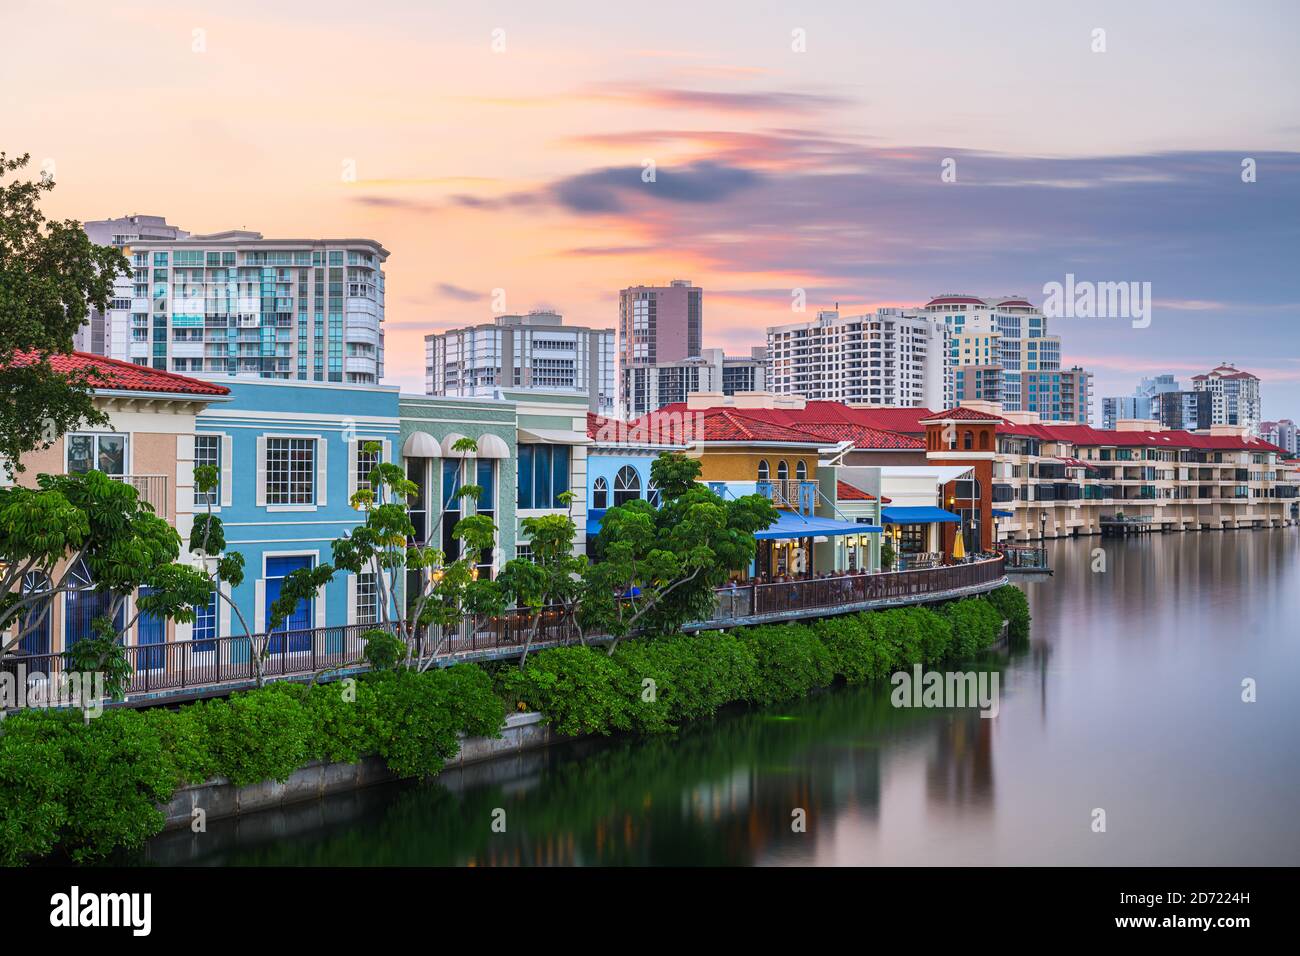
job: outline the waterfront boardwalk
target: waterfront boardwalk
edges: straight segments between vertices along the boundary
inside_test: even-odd
[[[717,589],[716,612],[711,620],[687,625],[684,630],[697,632],[751,625],[797,621],[862,611],[951,600],[986,592],[1008,583],[1004,558],[1000,555],[954,565],[910,571],[847,575],[774,583],[751,583]],[[183,641],[124,648],[133,673],[125,695],[128,706],[223,695],[255,685],[247,637],[233,636],[200,641]],[[364,670],[364,632],[378,628],[373,623],[273,633],[262,671],[266,680],[303,679],[327,672],[334,675]],[[465,625],[455,635],[442,637],[435,665],[516,658],[521,654],[530,630],[531,613],[524,609]],[[562,612],[546,611],[529,651],[576,644],[583,638]],[[64,669],[64,656],[54,654],[5,657],[0,668],[31,681],[47,680]],[[605,643],[609,637],[587,634],[586,643]]]

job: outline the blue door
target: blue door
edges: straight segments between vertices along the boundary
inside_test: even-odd
[[[294,610],[271,638],[269,644],[270,653],[280,653],[285,650],[283,632],[290,631],[287,649],[289,653],[310,651],[312,637],[310,630],[314,621],[314,600],[300,600]],[[283,578],[293,571],[313,567],[314,557],[305,556],[270,557],[266,559],[265,596],[266,607],[264,627],[267,632],[271,631],[270,617],[272,604],[278,599]]]
[[[163,619],[143,612],[137,619],[137,643],[140,649],[137,658],[137,670],[162,669],[164,662],[165,650],[163,646],[165,638],[165,623]],[[140,595],[145,596],[152,592],[152,588],[140,588]]]

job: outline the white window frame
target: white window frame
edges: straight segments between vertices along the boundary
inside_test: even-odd
[[[63,472],[67,475],[73,474],[69,469],[71,444],[73,439],[85,437],[93,438],[95,442],[94,451],[94,462],[91,467],[97,469],[99,445],[99,438],[104,437],[115,437],[123,439],[123,469],[120,475],[113,475],[109,477],[122,478],[132,475],[131,460],[132,448],[131,433],[106,430],[104,431],[83,431],[71,432],[65,435],[63,444],[64,452]]]

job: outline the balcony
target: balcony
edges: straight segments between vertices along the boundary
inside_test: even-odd
[[[170,504],[168,475],[127,475],[117,476],[117,480],[136,488],[140,500],[151,505],[156,515],[167,520],[174,520],[173,509]]]

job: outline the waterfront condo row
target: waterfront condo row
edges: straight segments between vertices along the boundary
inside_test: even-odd
[[[411,504],[416,541],[456,555],[455,523],[466,514],[486,514],[498,528],[496,545],[478,570],[491,577],[510,559],[530,555],[521,522],[532,515],[565,514],[578,528],[576,551],[589,551],[607,510],[637,498],[657,501],[650,465],[664,451],[697,457],[703,482],[723,497],[760,493],[775,503],[779,518],[759,535],[758,556],[740,577],[759,581],[930,568],[993,552],[1004,542],[1101,531],[1103,519],[1121,514],[1169,530],[1275,527],[1296,522],[1297,463],[1277,447],[1229,426],[1200,433],[1151,430],[1150,423],[1123,423],[1114,431],[1042,423],[979,401],[938,411],[922,407],[861,407],[758,392],[699,394],[628,423],[591,413],[587,393],[502,391],[495,399],[405,395],[390,386],[214,376],[197,378],[82,353],[52,359],[58,370],[93,370],[103,383],[93,393],[109,427],[74,431],[23,459],[25,472],[0,471],[0,483],[35,484],[37,475],[100,471],[132,485],[186,540],[196,516],[210,508],[224,520],[228,548],[244,554],[246,579],[229,597],[250,616],[254,630],[268,630],[270,610],[286,574],[332,560],[331,543],[362,521],[349,499],[367,484],[375,457],[400,464],[419,490]],[[341,576],[297,608],[285,626],[294,630],[372,623],[378,616],[376,581],[363,574]],[[91,622],[109,606],[84,568],[73,568],[73,590],[61,596],[43,629],[23,640],[28,654],[59,653],[91,632]],[[140,645],[242,634],[226,603],[214,598],[191,625],[141,618],[128,641]],[[212,465],[220,478],[215,491],[198,492],[193,477],[197,465]],[[470,483],[482,491],[473,501],[456,494]]]

